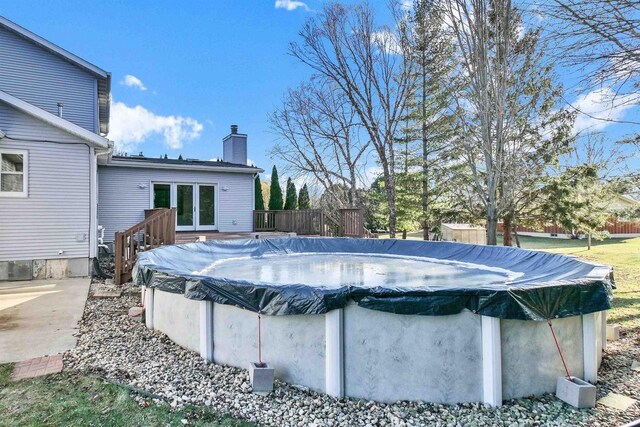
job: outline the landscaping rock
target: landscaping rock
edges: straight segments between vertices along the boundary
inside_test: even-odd
[[[148,330],[143,323],[128,321],[128,308],[140,305],[140,288],[125,283],[121,298],[107,299],[90,298],[87,302],[83,318],[79,324],[78,346],[65,354],[65,369],[97,374],[112,380],[145,390],[159,396],[174,408],[189,404],[206,405],[220,414],[233,416],[266,426],[414,426],[599,426],[622,425],[640,417],[640,408],[637,403],[623,411],[598,404],[594,409],[576,409],[564,403],[550,393],[539,397],[506,401],[502,407],[495,409],[479,403],[451,405],[404,401],[390,404],[351,399],[335,399],[329,396],[274,380],[274,390],[267,397],[252,393],[247,370],[207,363],[196,353],[181,348],[160,332]],[[611,392],[629,397],[640,396],[640,375],[631,368],[632,362],[640,359],[640,331],[625,332],[619,340],[609,343],[604,356],[597,386],[598,399]]]

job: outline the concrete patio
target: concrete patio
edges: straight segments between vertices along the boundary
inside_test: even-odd
[[[54,355],[73,348],[76,344],[77,325],[82,315],[90,286],[90,278],[75,278],[13,282],[0,282],[0,363],[15,362],[47,355]]]

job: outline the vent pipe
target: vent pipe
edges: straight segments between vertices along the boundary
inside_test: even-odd
[[[231,134],[233,135],[238,134],[238,125],[233,124],[233,125],[230,126],[231,130]]]
[[[62,118],[63,116],[63,110],[64,104],[62,102],[58,102],[57,104],[58,110],[58,116]]]

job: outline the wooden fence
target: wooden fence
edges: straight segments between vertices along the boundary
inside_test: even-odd
[[[326,214],[322,209],[310,209],[308,210],[275,211],[261,210],[254,211],[253,220],[255,232],[277,231],[282,232],[294,232],[299,235],[314,235],[334,237],[340,236],[349,237],[376,237],[365,229],[362,209],[339,209],[339,219],[335,219]]]
[[[611,234],[640,234],[640,221],[619,221],[615,218],[611,218],[604,227],[599,227],[598,231],[607,231]],[[556,234],[572,234],[571,230],[566,230],[559,226],[554,224],[549,224],[539,228],[533,228],[518,226],[517,229],[518,233],[534,232]],[[503,232],[504,228],[502,223],[498,223],[498,231]]]
[[[176,211],[174,207],[171,209],[157,209],[152,212],[146,214],[146,219],[125,231],[115,233],[115,272],[114,279],[117,286],[131,279],[132,270],[137,258],[137,253],[143,251],[153,249],[163,245],[175,243],[176,233],[175,225],[176,223]]]
[[[340,212],[341,234],[345,237],[362,237],[364,229],[364,218],[363,213],[361,209],[341,209]]]

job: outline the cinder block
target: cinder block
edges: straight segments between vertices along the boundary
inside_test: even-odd
[[[616,324],[611,324],[613,325],[607,325],[606,330],[606,335],[607,341],[615,341],[619,340],[620,334],[620,326]]]
[[[557,382],[556,396],[561,400],[577,408],[590,408],[595,407],[596,397],[596,388],[594,385],[575,377],[567,378],[569,377],[558,377]]]
[[[131,307],[128,312],[129,317],[133,319],[134,320],[139,321],[141,322],[145,320],[144,312],[144,308],[143,307],[139,307],[135,306],[137,307]]]
[[[274,376],[274,368],[267,363],[261,364],[257,362],[251,362],[249,370],[251,387],[254,393],[263,394],[267,394],[273,390]]]

